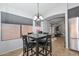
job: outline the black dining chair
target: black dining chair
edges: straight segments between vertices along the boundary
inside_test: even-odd
[[[34,34],[31,32],[29,32],[28,35],[30,34]]]
[[[52,46],[51,35],[47,35],[47,36],[40,39],[39,42],[39,47],[43,49],[40,50],[40,54],[42,54],[42,55],[47,56],[49,53],[51,57],[52,55]],[[42,52],[43,53],[41,53],[41,52]]]
[[[48,35],[48,33],[47,32],[43,32],[43,30],[41,34],[45,34]],[[42,49],[43,51],[42,52],[44,53],[44,46]]]
[[[41,48],[41,50],[39,50],[39,54],[45,56],[47,56],[47,49],[48,39],[48,35],[46,35],[46,36],[41,38],[38,40],[39,48]],[[44,49],[43,50],[43,48],[44,48]],[[42,52],[43,52],[43,53],[42,54]],[[44,54],[44,52],[45,52],[45,53]]]
[[[52,55],[52,40],[51,39],[52,35],[48,35],[48,41],[47,45],[48,49],[47,48],[48,54],[50,54],[51,57]]]
[[[33,39],[28,37],[29,41],[33,43],[35,43],[37,42]],[[29,32],[28,35],[34,34],[33,33],[33,32]],[[33,50],[31,50],[31,53],[33,53]]]
[[[35,40],[31,38],[30,39],[29,37],[30,41],[35,42]],[[31,32],[29,33],[27,34],[29,35],[34,34]]]
[[[42,31],[37,32],[40,34],[42,34]]]
[[[26,52],[28,57],[29,53],[29,51],[31,51],[35,53],[36,52],[32,49],[35,47],[36,43],[35,42],[31,42],[29,38],[28,39],[27,35],[23,35],[22,37],[23,41],[23,56],[24,56]],[[34,55],[35,54],[31,54],[30,56]]]
[[[49,34],[46,32],[42,32],[42,34]]]

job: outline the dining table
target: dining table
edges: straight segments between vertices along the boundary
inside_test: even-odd
[[[47,36],[47,34],[31,34],[26,36],[36,41],[36,56],[39,56],[39,45],[38,47],[39,43],[38,45],[39,40]]]

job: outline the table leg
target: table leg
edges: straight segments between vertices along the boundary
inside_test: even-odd
[[[52,56],[52,41],[50,37],[50,56]]]
[[[37,42],[36,49],[36,56],[39,56],[39,46]]]

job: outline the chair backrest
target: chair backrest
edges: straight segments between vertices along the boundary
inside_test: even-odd
[[[41,43],[39,42],[43,43],[47,43],[48,41],[48,35],[44,36],[46,37],[39,38],[38,43]]]
[[[33,42],[33,39],[29,37],[28,37],[27,41],[29,42]],[[31,31],[29,34],[28,32],[28,35],[33,34]]]
[[[34,34],[31,32],[29,34],[28,32],[28,36],[30,34]]]
[[[40,34],[42,34],[42,31],[37,32]]]
[[[23,45],[24,46],[26,46],[28,42],[27,41],[27,35],[22,35]]]
[[[48,41],[51,41],[51,36],[53,35],[48,35]]]
[[[47,32],[43,32],[43,34],[49,34]]]

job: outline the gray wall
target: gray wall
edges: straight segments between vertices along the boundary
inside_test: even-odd
[[[1,11],[0,13],[0,54],[3,54],[16,49],[22,48],[23,44],[22,43],[22,39],[17,39],[5,41],[1,41]]]
[[[77,17],[79,17],[79,6],[69,9],[68,10],[68,18]]]

